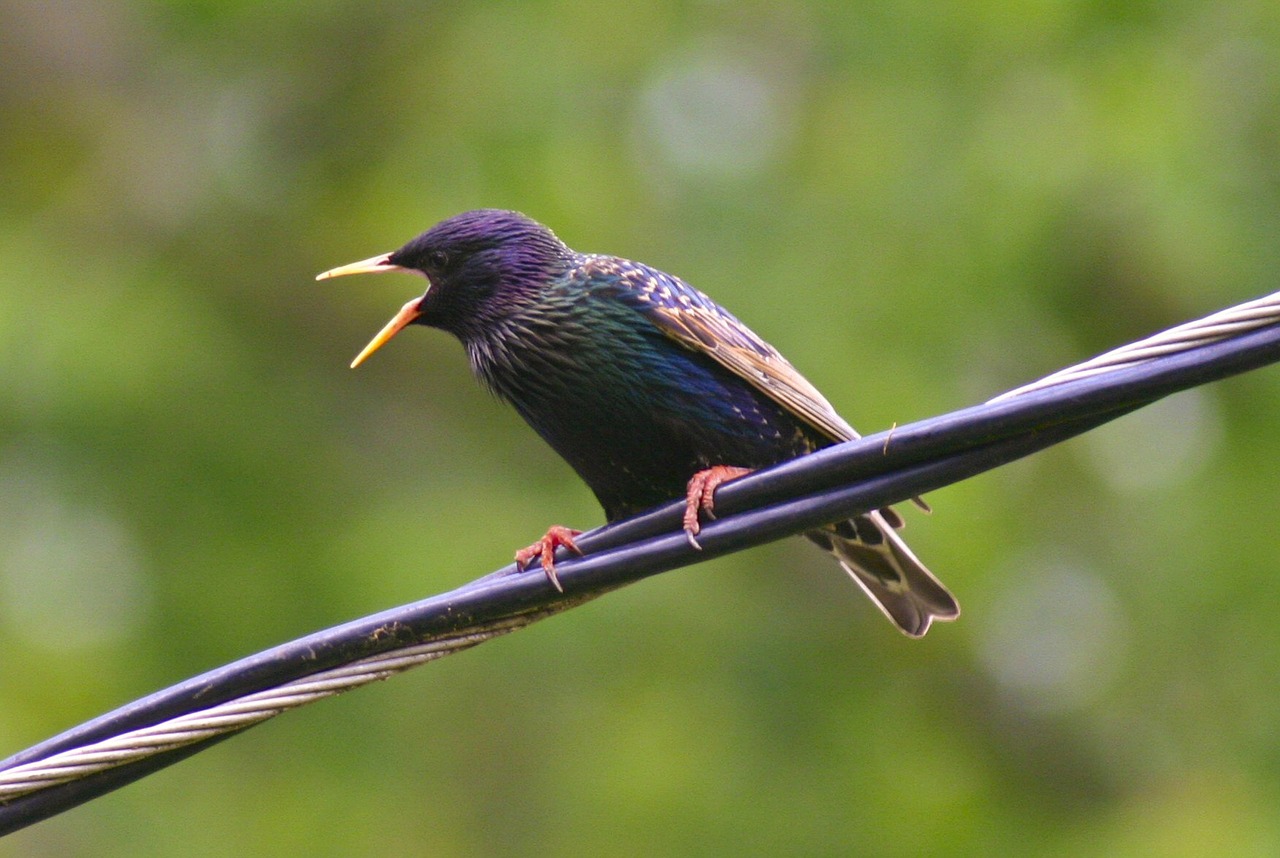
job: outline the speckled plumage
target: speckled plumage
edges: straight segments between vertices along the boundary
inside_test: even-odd
[[[394,252],[325,273],[327,277],[366,271],[407,270],[423,274],[431,282],[423,297],[406,305],[356,362],[410,322],[444,329],[461,339],[477,378],[515,409],[570,464],[596,494],[610,522],[682,496],[693,474],[720,464],[757,469],[859,436],[779,353],[704,294],[670,274],[618,257],[579,254],[563,244],[545,227],[515,212],[482,210],[451,217]],[[933,619],[953,619],[960,612],[953,599],[892,531],[901,520],[889,509],[809,534],[809,538],[832,551],[878,606],[907,634],[922,636]]]

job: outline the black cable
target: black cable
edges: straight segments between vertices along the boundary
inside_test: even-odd
[[[1280,325],[1275,325],[1122,369],[925,420],[814,453],[728,483],[717,492],[718,519],[707,523],[699,537],[702,551],[691,548],[680,527],[683,502],[675,502],[641,516],[601,528],[578,539],[587,557],[562,556],[556,567],[566,593],[553,589],[540,571],[514,575],[510,566],[451,592],[340,625],[267,650],[140,699],[0,761],[0,771],[208,707],[378,653],[519,615],[549,616],[642,578],[773,540],[937,489],[1058,443],[1169,394],[1280,361]],[[0,834],[9,833],[103,794],[201,750],[232,734],[226,734],[144,760],[23,795],[0,807]]]

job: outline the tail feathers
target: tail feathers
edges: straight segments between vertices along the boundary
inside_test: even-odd
[[[834,554],[842,566],[875,604],[905,635],[922,638],[934,620],[951,621],[960,615],[959,605],[943,584],[928,571],[879,512],[872,513],[807,534],[809,539]]]

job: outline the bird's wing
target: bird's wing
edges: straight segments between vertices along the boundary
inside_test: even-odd
[[[689,349],[706,355],[746,381],[833,441],[846,441],[861,437],[836,412],[829,402],[775,349],[704,294],[678,279],[632,262],[621,274],[646,315],[662,332]]]
[[[650,316],[662,331],[690,349],[704,353],[749,383],[834,441],[846,441],[860,437],[835,411],[828,401],[780,354],[734,318],[696,307],[685,308],[657,307]]]

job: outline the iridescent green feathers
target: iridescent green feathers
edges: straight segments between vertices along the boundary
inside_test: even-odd
[[[680,345],[709,357],[778,403],[830,441],[852,440],[860,437],[835,411],[830,404],[779,352],[704,294],[676,278],[643,265],[614,257],[586,256],[581,264],[584,277],[614,276],[631,291],[637,303],[644,306],[651,322]]]

